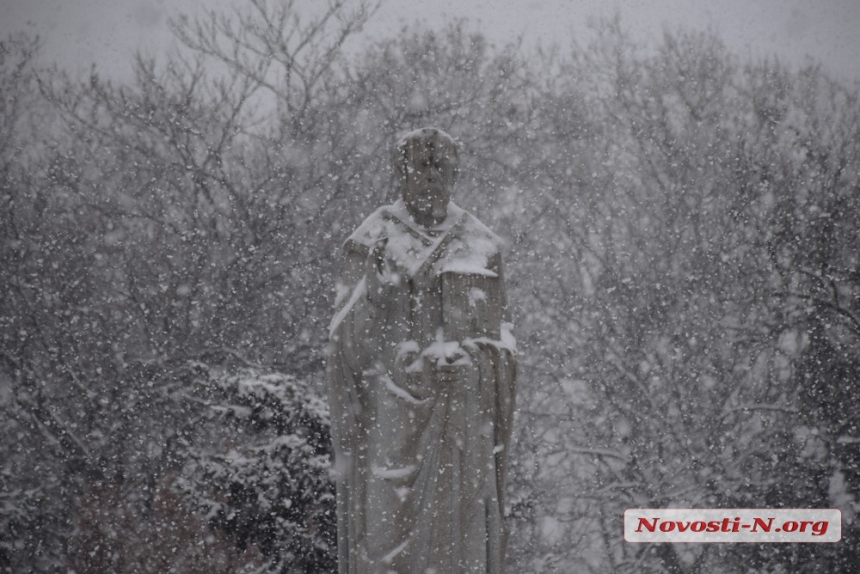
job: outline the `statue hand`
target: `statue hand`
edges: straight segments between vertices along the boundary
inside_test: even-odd
[[[467,354],[458,352],[455,356],[446,357],[442,357],[435,361],[428,361],[433,372],[432,375],[435,380],[442,384],[447,386],[463,382],[471,365],[471,359]]]

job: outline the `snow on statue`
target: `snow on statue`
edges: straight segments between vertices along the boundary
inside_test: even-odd
[[[407,133],[395,146],[394,165],[403,198],[372,213],[346,242],[343,278],[338,284],[328,369],[337,492],[339,573],[344,574],[501,573],[504,556],[503,492],[515,394],[515,342],[508,322],[499,238],[475,218],[449,200],[458,174],[458,151],[452,138],[438,129],[426,128]]]

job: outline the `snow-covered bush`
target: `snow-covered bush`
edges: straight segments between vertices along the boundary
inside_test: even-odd
[[[202,371],[211,399],[211,416],[198,433],[205,438],[188,449],[189,463],[180,484],[180,489],[213,525],[232,539],[241,550],[250,544],[256,546],[266,559],[266,571],[284,574],[295,572],[331,572],[335,566],[335,531],[334,486],[329,474],[331,449],[327,406],[305,382],[289,375],[247,368],[233,375],[206,369]]]

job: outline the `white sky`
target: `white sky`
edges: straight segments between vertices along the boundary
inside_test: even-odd
[[[860,0],[386,0],[363,34],[371,37],[388,34],[419,18],[432,27],[440,26],[448,17],[464,17],[496,43],[521,34],[528,43],[554,41],[565,44],[573,37],[585,38],[588,18],[621,13],[622,24],[639,42],[659,41],[664,27],[713,28],[732,50],[742,56],[759,57],[776,54],[784,62],[795,64],[817,61],[839,78],[860,83]],[[230,6],[233,0],[0,0],[0,38],[19,31],[39,35],[44,43],[43,57],[73,71],[86,70],[93,62],[105,74],[124,79],[130,71],[130,55],[139,48],[155,55],[175,47],[166,24],[168,19],[182,12],[193,15],[204,7]],[[301,9],[317,6],[324,0],[295,0]]]

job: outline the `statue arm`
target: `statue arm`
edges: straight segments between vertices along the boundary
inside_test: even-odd
[[[343,272],[337,286],[337,297],[334,317],[330,326],[330,341],[340,360],[344,361],[354,375],[359,376],[369,359],[362,350],[367,347],[366,340],[373,330],[377,317],[377,309],[368,299],[368,280],[366,273],[368,250],[364,245],[347,243]]]
[[[345,247],[345,256],[342,274],[336,286],[335,314],[330,326],[330,341],[326,368],[328,382],[332,445],[334,452],[332,471],[337,485],[336,504],[338,519],[338,559],[341,571],[346,571],[356,558],[358,540],[355,523],[350,524],[349,516],[360,522],[360,518],[355,516],[362,499],[362,482],[363,470],[360,453],[367,443],[362,434],[367,428],[362,419],[362,413],[366,411],[362,380],[368,359],[361,346],[361,333],[371,328],[374,321],[374,310],[366,296],[365,262],[368,248],[350,240]]]
[[[500,511],[504,513],[504,478],[506,474],[515,405],[517,369],[516,350],[516,341],[512,332],[511,315],[506,296],[504,272],[501,255],[497,253],[490,260],[486,267],[498,275],[498,297],[497,301],[501,308],[498,315],[501,320],[498,339],[485,338],[475,339],[474,343],[490,360],[493,366],[495,414],[494,428],[495,432],[494,440]]]

